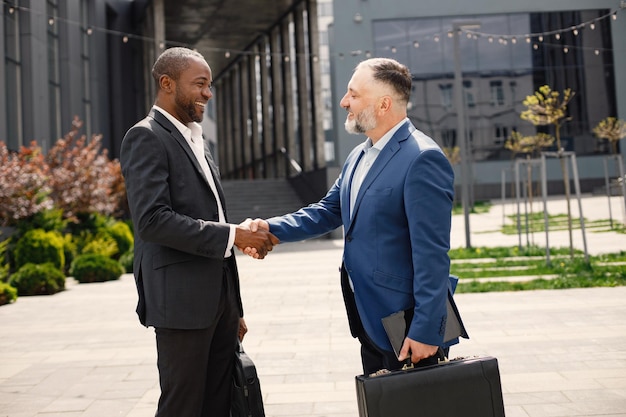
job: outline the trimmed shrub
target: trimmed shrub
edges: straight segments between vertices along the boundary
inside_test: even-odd
[[[63,270],[65,265],[64,244],[64,239],[58,232],[52,231],[48,232],[42,229],[34,229],[25,233],[18,241],[15,248],[15,266],[17,270],[27,263],[41,264],[52,263],[58,270]]]
[[[117,221],[110,226],[106,228],[102,231],[112,237],[116,241],[119,255],[123,255],[132,247],[134,239],[133,234],[129,226],[125,223],[121,221]]]
[[[78,282],[82,283],[103,282],[118,279],[124,272],[123,268],[120,263],[106,256],[97,254],[84,254],[76,257],[70,268],[70,275],[74,277]]]
[[[0,305],[8,304],[14,302],[17,298],[17,289],[8,284],[4,282],[0,282]]]
[[[10,280],[10,284],[17,289],[19,296],[40,295],[48,295],[57,293],[65,288],[65,274],[51,263],[37,264],[31,263],[27,263],[20,268],[17,272],[11,275]]]
[[[67,233],[63,236],[64,246],[65,266],[64,271],[66,274],[69,273],[69,268],[74,258],[77,254],[78,247],[75,239],[73,235]]]
[[[129,250],[120,257],[119,262],[127,273],[132,273],[133,271],[134,254],[134,250],[132,246]]]
[[[90,254],[97,255],[101,255],[109,258],[113,258],[119,252],[118,247],[116,241],[112,237],[108,235],[103,233],[103,234],[93,237],[86,239],[86,244],[82,247],[81,255]]]

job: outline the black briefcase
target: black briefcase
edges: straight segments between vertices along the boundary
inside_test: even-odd
[[[456,358],[435,365],[374,374],[369,376],[361,375],[356,377],[356,385],[359,413],[359,417],[505,417],[497,358],[492,357]]]
[[[231,408],[231,417],[265,417],[262,395],[259,381],[254,363],[245,352],[240,342],[235,353],[235,362],[233,374],[233,378]]]

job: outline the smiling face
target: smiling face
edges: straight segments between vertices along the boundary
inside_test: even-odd
[[[207,63],[203,60],[195,58],[189,58],[190,64],[188,68],[181,72],[178,80],[173,83],[175,88],[174,101],[175,109],[173,115],[185,124],[192,121],[197,122],[202,121],[206,104],[212,96],[211,90],[212,76],[211,71]]]
[[[212,97],[211,87],[212,81],[212,73],[210,68],[203,58],[194,56],[186,56],[180,59],[187,60],[180,71],[171,71],[171,75],[164,73],[158,77],[159,89],[156,104],[165,110],[181,122],[185,124],[192,122],[201,122],[203,118],[205,108],[207,103]]]
[[[364,133],[376,127],[375,102],[373,99],[371,85],[371,70],[368,68],[362,68],[355,71],[348,85],[348,90],[339,104],[348,112],[345,122],[345,129],[350,133],[357,134]]]

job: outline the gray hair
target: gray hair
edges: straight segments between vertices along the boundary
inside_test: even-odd
[[[174,47],[165,50],[157,59],[154,64],[152,70],[152,75],[158,87],[161,76],[166,75],[176,81],[179,79],[181,73],[190,66],[190,59],[193,58],[204,60],[204,57],[196,51],[182,47]]]
[[[355,71],[360,68],[367,67],[372,70],[374,79],[391,87],[398,94],[398,98],[406,103],[410,100],[412,77],[408,67],[393,59],[387,58],[372,58],[361,62],[356,66]]]

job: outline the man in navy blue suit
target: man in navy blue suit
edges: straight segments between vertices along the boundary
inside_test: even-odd
[[[293,213],[265,220],[255,219],[250,227],[268,230],[282,242],[296,241],[320,236],[341,226],[344,231],[344,251],[342,269],[342,288],[352,335],[360,340],[364,373],[371,373],[383,368],[398,369],[409,356],[413,363],[426,364],[433,361],[443,339],[446,323],[446,301],[449,282],[449,251],[454,174],[449,162],[437,144],[430,138],[415,128],[406,115],[412,79],[408,68],[392,59],[375,58],[360,62],[355,70],[340,104],[348,112],[344,127],[349,133],[366,135],[367,139],[349,154],[339,177],[323,199]],[[399,356],[395,355],[381,322],[382,318],[403,309],[408,320],[408,331]]]

